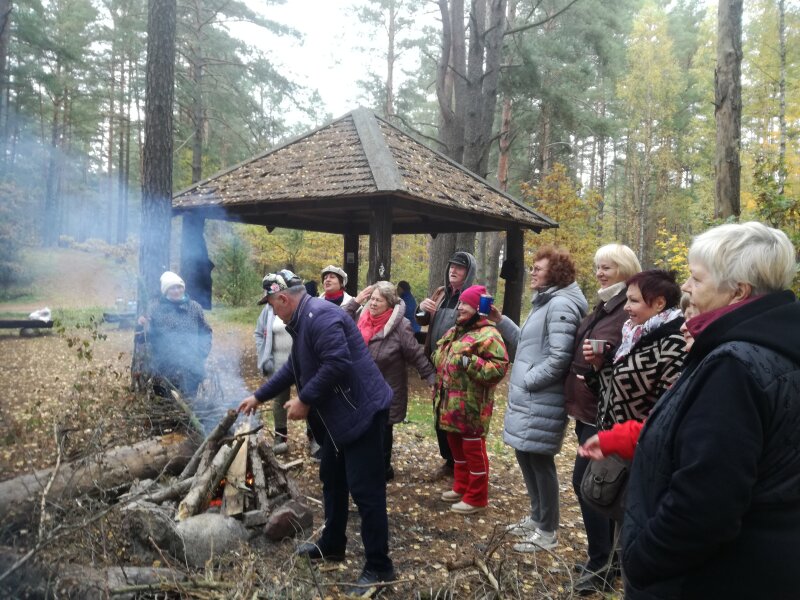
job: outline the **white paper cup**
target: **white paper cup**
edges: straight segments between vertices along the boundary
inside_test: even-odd
[[[592,352],[596,355],[601,355],[604,353],[607,342],[606,340],[598,339],[586,339],[591,344]]]

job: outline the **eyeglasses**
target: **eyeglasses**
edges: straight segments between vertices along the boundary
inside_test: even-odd
[[[531,268],[531,272],[535,274],[547,271],[547,267],[542,267],[534,266]]]

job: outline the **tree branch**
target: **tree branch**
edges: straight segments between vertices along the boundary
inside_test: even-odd
[[[568,10],[580,0],[571,0],[566,6],[554,13],[554,14],[536,22],[520,26],[506,31],[504,35],[509,35],[526,31],[527,30],[541,26],[555,19]]]

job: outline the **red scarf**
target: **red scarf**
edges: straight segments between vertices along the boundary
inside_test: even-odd
[[[326,300],[331,301],[335,301],[341,298],[343,298],[344,292],[343,288],[339,290],[331,293],[325,292],[324,296]]]
[[[761,296],[751,296],[746,299],[736,303],[727,305],[693,317],[686,322],[686,326],[690,334],[695,338],[703,332],[709,325],[722,316],[740,308]]]
[[[374,335],[383,329],[386,324],[393,313],[393,309],[388,309],[374,318],[368,309],[365,309],[357,325],[367,345]]]

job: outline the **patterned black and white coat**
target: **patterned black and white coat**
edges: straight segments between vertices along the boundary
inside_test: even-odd
[[[680,332],[680,327],[684,321],[683,317],[678,317],[643,336],[633,347],[628,355],[598,372],[592,371],[586,375],[586,383],[599,393],[600,400],[598,408],[597,427],[601,430],[608,430],[615,424],[630,420],[643,421],[649,414],[658,399],[679,378],[685,359],[685,341]]]

